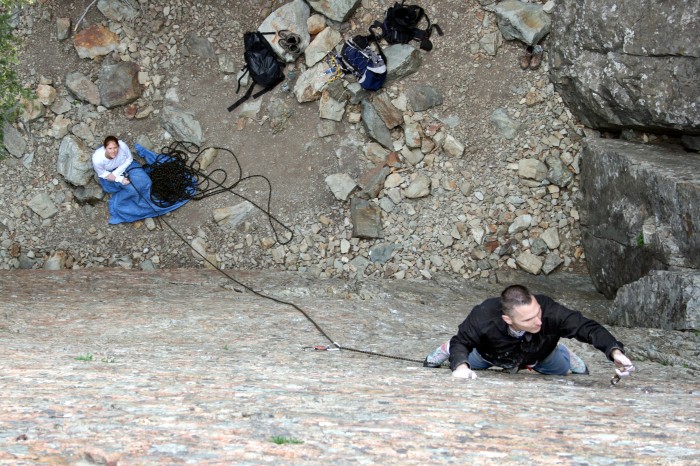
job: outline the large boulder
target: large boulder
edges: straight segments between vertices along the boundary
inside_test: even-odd
[[[700,41],[697,36],[700,22],[700,3],[696,0],[680,0],[661,2],[654,0],[640,0],[631,4],[622,4],[617,0],[567,0],[558,2],[554,11],[549,56],[550,76],[557,90],[570,108],[584,125],[598,129],[636,129],[644,131],[677,132],[694,135],[700,134]]]
[[[63,175],[66,181],[76,186],[87,186],[94,174],[92,163],[92,155],[93,151],[79,139],[72,135],[69,135],[64,137],[60,145],[57,161],[57,170],[59,174]]]
[[[508,0],[486,7],[487,10],[492,11],[496,14],[499,29],[503,37],[507,40],[517,39],[529,45],[535,45],[540,41],[549,33],[551,26],[551,20],[548,14],[543,11],[543,5],[527,3],[517,0]]]
[[[633,283],[623,286],[618,292],[608,317],[608,323],[616,325],[650,327],[674,330],[700,330],[700,272],[690,272],[654,271],[647,276]]]
[[[583,240],[589,270],[596,288],[611,299],[621,286],[634,282],[654,270],[680,269],[700,270],[700,157],[674,148],[637,144],[619,140],[587,138],[581,158],[581,224]]]
[[[113,64],[104,64],[101,69],[99,75],[99,90],[101,102],[106,108],[112,108],[130,103],[139,98],[141,94],[141,88],[138,79],[138,75],[140,68],[135,62],[121,62]]]
[[[301,53],[309,46],[310,36],[307,27],[307,21],[310,16],[310,9],[308,4],[303,0],[294,0],[285,4],[271,13],[261,24],[258,30],[262,32],[283,31],[299,35],[300,41],[298,46]],[[281,37],[278,33],[273,35],[265,35],[265,37],[271,45],[276,54],[286,62],[294,62],[299,54],[293,54],[284,49],[279,43]]]
[[[95,24],[79,32],[74,39],[74,46],[80,58],[88,58],[92,59],[109,54],[116,49],[119,44],[119,37],[107,28],[103,26]]]

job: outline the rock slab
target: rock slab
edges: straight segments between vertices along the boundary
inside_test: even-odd
[[[616,140],[587,138],[583,151],[581,169],[581,222],[583,241],[590,272],[596,288],[610,298],[614,297],[618,288],[641,278],[651,270],[663,270],[674,267],[698,270],[700,266],[700,164],[700,158],[682,151]]]
[[[698,25],[700,21],[700,2],[693,0],[682,0],[671,2],[659,2],[655,0],[640,0],[631,8],[620,7],[620,2],[615,0],[558,1],[553,21],[551,46],[549,53],[550,78],[568,106],[584,125],[598,129],[631,129],[660,132],[680,132],[696,135],[700,134],[700,42],[698,38]]]

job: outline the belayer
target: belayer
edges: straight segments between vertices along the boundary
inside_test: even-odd
[[[588,374],[588,370],[584,362],[568,348],[559,342],[560,338],[573,338],[592,345],[601,351],[615,364],[617,377],[627,376],[634,368],[631,361],[624,353],[624,347],[607,329],[597,322],[583,316],[580,312],[572,310],[543,295],[532,295],[528,289],[521,285],[513,285],[506,288],[499,297],[490,298],[475,307],[459,327],[458,333],[427,356],[424,363],[425,367],[439,367],[448,357],[453,377],[471,379],[477,378],[475,370],[487,369],[493,366],[502,368],[513,373],[526,368],[545,375]]]
[[[153,166],[168,162],[171,158],[163,154],[156,154],[137,144],[135,146],[138,155],[144,158],[148,165],[142,167],[140,163],[134,160],[127,144],[113,136],[107,136],[102,146],[95,151],[92,157],[93,167],[103,190],[110,195],[109,204],[110,224],[117,224],[125,222],[133,222],[147,218],[157,217],[177,209],[186,203],[190,199],[184,199],[165,204],[152,198],[152,181],[150,175]],[[192,191],[196,187],[193,182]]]

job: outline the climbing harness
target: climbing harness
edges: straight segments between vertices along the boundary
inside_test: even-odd
[[[323,73],[325,75],[329,75],[329,78],[327,79],[327,83],[330,83],[345,76],[344,70],[341,65],[341,58],[337,54],[333,52],[329,52],[327,56],[325,61],[328,67]]]

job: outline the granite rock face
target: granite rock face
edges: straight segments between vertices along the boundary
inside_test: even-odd
[[[590,273],[598,290],[611,299],[620,287],[638,280],[652,270],[683,269],[700,270],[700,157],[682,151],[656,146],[636,144],[618,140],[594,139],[589,138],[583,152],[581,168],[581,221],[583,240]]]
[[[642,0],[633,4],[621,4],[616,0],[559,1],[553,14],[552,40],[549,53],[550,78],[566,103],[583,124],[592,128],[617,130],[627,128],[665,133],[674,132],[695,135],[700,134],[700,44],[698,40],[698,25],[700,21],[700,3],[695,0],[681,0],[670,2]]]
[[[662,328],[672,330],[700,330],[700,272],[687,272],[654,271],[636,282],[620,287],[607,319],[612,323],[617,325]]]

